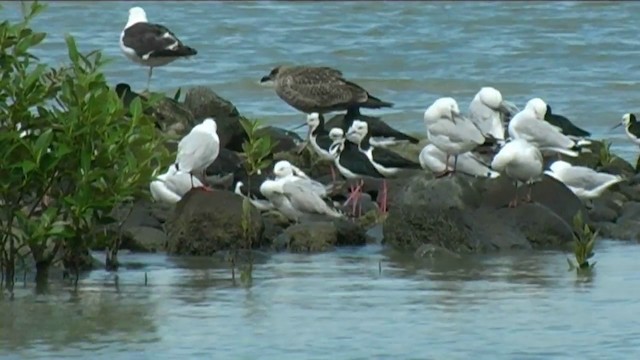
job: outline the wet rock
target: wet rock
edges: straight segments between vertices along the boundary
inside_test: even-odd
[[[280,235],[274,240],[274,248],[281,250],[287,250],[293,252],[324,252],[332,250],[337,246],[357,246],[367,244],[367,238],[365,229],[344,219],[336,219],[338,220],[313,221],[291,225]]]
[[[490,179],[474,178],[460,174],[450,177],[435,179],[428,173],[412,177],[396,197],[383,228],[385,243],[399,249],[414,251],[424,244],[432,244],[456,252],[472,252],[511,249],[524,249],[554,246],[561,246],[572,240],[572,230],[570,225],[576,213],[584,210],[580,200],[562,184],[547,178],[533,187],[532,197],[535,203],[529,204],[521,204],[513,209],[505,207],[514,196],[513,187],[507,178]],[[527,189],[521,189],[520,197],[525,195]]]
[[[633,240],[640,241],[640,227],[638,223],[630,221],[623,222],[616,223],[606,222],[594,223],[595,228],[598,229],[600,237],[619,240]]]
[[[610,199],[604,198],[593,199],[590,209],[588,210],[589,218],[591,221],[596,223],[601,222],[611,222],[615,221],[620,214],[621,207]]]
[[[271,126],[267,126],[259,129],[255,132],[259,137],[270,136],[272,143],[277,142],[273,150],[274,153],[280,152],[295,151],[299,150],[299,145],[304,141],[297,133],[280,128]]]
[[[166,225],[168,236],[168,242],[167,251],[172,254],[205,255],[212,255],[219,251],[232,249],[236,246],[242,248],[247,246],[242,225],[243,221],[243,197],[228,191],[216,191],[210,192],[194,189],[187,193],[176,206],[175,212]],[[254,248],[263,246],[263,221],[257,209],[250,207],[248,223],[254,232],[251,243]]]
[[[217,124],[221,148],[227,148],[234,151],[241,152],[242,150],[241,145],[244,140],[245,133],[239,121],[241,117],[236,107],[229,101],[221,97],[208,87],[198,86],[188,90],[184,100],[184,105],[190,110],[197,122],[202,122],[206,117],[211,117],[215,119]]]
[[[143,226],[133,226],[123,230],[120,249],[124,249],[136,252],[155,252],[166,250],[167,236],[164,231],[155,228]]]

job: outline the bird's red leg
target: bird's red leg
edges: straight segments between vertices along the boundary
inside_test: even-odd
[[[204,191],[211,192],[213,192],[213,189],[205,184],[206,174],[206,169],[202,171],[202,180],[203,186],[199,187]]]

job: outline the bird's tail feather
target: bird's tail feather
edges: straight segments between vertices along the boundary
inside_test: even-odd
[[[374,108],[393,107],[394,105],[393,103],[384,101],[371,95],[369,95],[367,100],[363,105],[362,103],[361,107],[368,108]]]

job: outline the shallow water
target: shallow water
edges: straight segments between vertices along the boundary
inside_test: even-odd
[[[588,278],[567,271],[566,253],[542,252],[531,255],[516,253],[497,256],[472,256],[459,259],[419,259],[383,252],[379,246],[340,250],[334,253],[311,255],[280,254],[262,258],[255,266],[253,287],[232,286],[227,265],[208,258],[178,258],[161,255],[124,255],[125,270],[119,271],[117,285],[114,274],[96,270],[80,281],[77,293],[70,286],[55,280],[50,287],[50,294],[36,296],[31,285],[16,290],[15,301],[0,300],[0,357],[5,358],[85,358],[90,351],[94,359],[137,358],[143,353],[145,358],[294,359],[593,359],[601,358],[636,359],[640,354],[640,321],[633,314],[640,312],[640,277],[636,269],[640,248],[636,244],[602,241],[596,249],[596,271]],[[144,272],[148,273],[148,286],[144,285]]]
[[[640,355],[640,325],[633,314],[640,312],[640,277],[636,271],[640,249],[635,243],[601,242],[597,249],[597,272],[586,279],[566,270],[565,254],[554,252],[472,257],[459,260],[433,259],[413,260],[386,253],[374,246],[318,255],[274,255],[257,264],[251,289],[232,286],[227,266],[210,259],[173,258],[160,255],[130,255],[120,258],[130,266],[118,273],[117,288],[114,274],[96,271],[81,280],[78,291],[54,281],[49,295],[36,296],[31,285],[16,291],[16,301],[0,300],[0,358],[63,358],[105,358],[328,359],[556,359],[595,358],[637,359]],[[144,2],[150,20],[166,24],[187,43],[199,49],[199,56],[156,69],[151,88],[173,94],[177,88],[206,84],[235,103],[243,114],[287,127],[304,118],[277,98],[272,90],[258,85],[258,80],[278,63],[324,64],[336,67],[377,96],[396,103],[393,109],[370,111],[409,131],[422,131],[422,112],[435,98],[452,94],[465,107],[481,85],[494,85],[520,106],[532,96],[544,97],[555,109],[601,137],[614,141],[614,150],[633,162],[638,153],[621,131],[607,132],[625,112],[637,110],[636,82],[632,78],[640,69],[635,52],[640,43],[634,16],[640,9],[638,2],[455,3],[439,2],[253,2]],[[127,81],[137,89],[145,87],[146,71],[122,57],[117,42],[132,2],[52,2],[35,26],[51,34],[36,54],[54,64],[65,61],[64,33],[72,33],[83,50],[99,48],[114,59],[105,70],[111,83]],[[3,2],[3,18],[17,18],[17,3]],[[144,287],[144,272],[149,275],[149,285]]]
[[[607,130],[621,119],[623,113],[637,110],[636,82],[633,77],[640,69],[635,53],[640,44],[635,18],[640,8],[639,2],[288,2],[279,1],[240,2],[143,2],[150,21],[166,24],[185,42],[198,49],[199,54],[190,60],[178,61],[154,71],[153,89],[173,94],[177,88],[205,84],[232,101],[243,114],[282,126],[304,121],[304,117],[280,100],[271,89],[257,83],[276,64],[321,64],[335,67],[382,99],[396,102],[394,109],[372,110],[406,131],[423,132],[422,113],[439,96],[455,96],[464,109],[481,86],[491,85],[500,89],[506,97],[520,106],[536,95],[548,101],[556,112],[569,117],[598,136],[614,141],[614,149],[635,162],[638,151],[626,138],[622,129],[611,133]],[[64,33],[73,34],[83,50],[102,49],[114,60],[106,70],[110,82],[130,82],[135,90],[146,86],[146,69],[127,61],[120,52],[118,39],[133,2],[49,2],[49,8],[37,21],[36,27],[51,34],[37,54],[54,64],[65,61]],[[3,17],[19,17],[18,4],[4,1]]]

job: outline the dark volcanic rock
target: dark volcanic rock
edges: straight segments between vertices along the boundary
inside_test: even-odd
[[[385,243],[397,248],[414,251],[424,244],[431,244],[458,252],[470,252],[520,248],[542,247],[563,245],[572,240],[572,230],[570,225],[576,213],[583,210],[582,204],[569,189],[562,184],[547,178],[535,185],[532,195],[534,204],[521,204],[512,210],[505,205],[514,197],[514,187],[508,179],[501,177],[494,179],[471,178],[461,174],[434,180],[431,175],[425,174],[412,177],[396,196],[383,228]],[[525,195],[526,189],[522,188],[521,197]]]
[[[240,152],[245,133],[239,121],[241,117],[236,107],[229,101],[221,97],[208,87],[198,86],[188,90],[184,100],[184,105],[190,110],[197,122],[201,122],[206,118],[211,117],[215,119],[217,124],[218,130],[217,130],[220,141],[220,147]]]
[[[277,142],[273,150],[273,153],[283,152],[290,151],[297,151],[299,146],[303,141],[303,140],[299,135],[294,132],[290,131],[281,128],[269,126],[258,129],[255,134],[261,137],[266,136],[271,137],[272,143]]]
[[[166,134],[177,141],[189,132],[198,122],[190,111],[182,104],[170,98],[164,97],[166,98],[160,100],[154,107],[152,113],[160,129]]]
[[[239,171],[244,167],[244,159],[236,152],[227,149],[221,148],[218,156],[214,162],[206,169],[206,173],[208,176],[215,175],[225,175],[230,173],[234,174]]]
[[[228,191],[216,191],[210,192],[194,189],[187,193],[176,206],[175,212],[166,225],[168,232],[168,252],[174,254],[203,255],[212,255],[219,251],[232,249],[236,244],[241,248],[246,247],[242,225],[243,213],[243,197]],[[259,247],[263,245],[263,221],[258,211],[251,206],[249,223],[254,230],[253,247]]]

